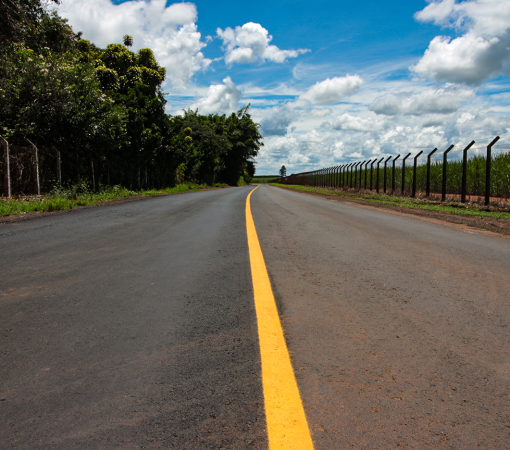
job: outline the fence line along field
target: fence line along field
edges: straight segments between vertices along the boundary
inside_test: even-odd
[[[455,150],[453,145],[444,150],[433,149],[412,154],[391,156],[387,158],[378,158],[355,162],[304,173],[294,174],[280,179],[282,183],[348,189],[367,189],[386,193],[415,196],[419,194],[427,196],[431,194],[441,194],[442,200],[446,201],[446,195],[457,197],[464,203],[469,196],[475,198],[484,197],[487,205],[492,198],[509,200],[510,196],[510,144],[500,142],[497,136],[488,146],[476,145],[474,141],[463,149]]]

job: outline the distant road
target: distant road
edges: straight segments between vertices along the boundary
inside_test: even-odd
[[[245,203],[252,186],[156,198],[77,211],[0,226],[0,449],[267,449],[257,329],[246,235]],[[251,195],[251,210],[273,288],[306,413],[316,449],[473,448],[506,449],[510,440],[510,239],[310,196],[262,185]]]

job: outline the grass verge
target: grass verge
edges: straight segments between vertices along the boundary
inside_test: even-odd
[[[117,186],[101,188],[99,192],[93,192],[88,189],[86,185],[79,185],[66,189],[59,188],[54,190],[49,194],[45,196],[29,197],[24,197],[9,199],[4,198],[0,200],[0,216],[19,215],[36,212],[48,212],[71,209],[77,207],[97,204],[124,199],[130,197],[148,196],[165,195],[197,191],[205,189],[224,187],[223,185],[208,186],[193,184],[183,184],[175,187],[157,190],[156,189],[137,191],[133,191]]]
[[[489,218],[501,220],[510,220],[510,212],[500,209],[502,208],[481,206],[473,203],[442,202],[426,199],[391,196],[390,195],[358,192],[352,192],[340,190],[324,189],[313,187],[297,185],[288,185],[275,183],[271,183],[271,185],[299,191],[322,194],[323,195],[337,197],[382,205],[393,206],[412,209],[418,209],[450,214],[479,217],[480,218]]]

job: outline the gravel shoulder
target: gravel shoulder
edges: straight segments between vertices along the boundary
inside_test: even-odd
[[[324,198],[332,201],[358,205],[367,208],[386,211],[401,214],[416,216],[426,220],[435,221],[446,222],[451,225],[458,226],[462,228],[470,229],[483,230],[505,236],[510,237],[510,220],[495,219],[453,214],[445,212],[439,212],[388,205],[368,201],[356,200],[316,193],[300,191],[279,186],[279,188],[306,195]]]

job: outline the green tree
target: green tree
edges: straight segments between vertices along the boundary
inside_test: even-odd
[[[286,177],[286,174],[287,170],[285,166],[286,165],[282,165],[281,169],[279,170],[279,174],[281,178]]]

